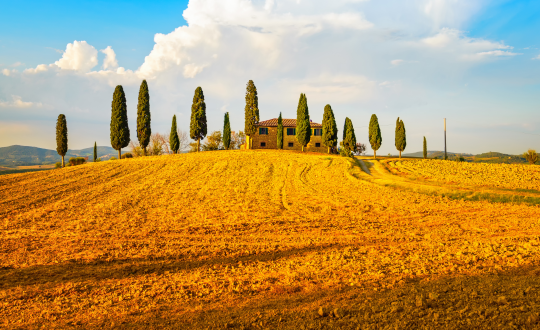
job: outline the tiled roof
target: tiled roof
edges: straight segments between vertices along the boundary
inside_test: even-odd
[[[257,125],[257,126],[268,127],[277,127],[278,121],[277,117],[272,119],[267,120],[263,121],[260,121]],[[282,119],[283,128],[284,127],[296,127],[296,119]],[[322,128],[322,125],[318,123],[312,122],[310,124],[311,128]]]

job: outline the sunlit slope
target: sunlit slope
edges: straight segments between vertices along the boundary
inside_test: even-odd
[[[111,322],[141,322],[165,311],[188,318],[209,308],[217,309],[244,304],[263,297],[286,297],[348,287],[360,290],[376,287],[391,288],[401,280],[419,277],[437,277],[443,274],[478,274],[539,262],[540,208],[536,206],[460,201],[382,186],[363,180],[360,168],[346,158],[273,151],[220,151],[104,162],[45,172],[0,176],[0,293],[4,304],[0,317],[7,324],[34,326],[45,323],[60,327],[72,322],[84,326],[110,326]]]

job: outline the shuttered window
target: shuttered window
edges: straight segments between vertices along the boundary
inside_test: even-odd
[[[292,135],[296,135],[296,128],[287,128],[287,134],[288,136]]]
[[[259,135],[268,135],[268,128],[261,128],[263,127],[259,128]]]

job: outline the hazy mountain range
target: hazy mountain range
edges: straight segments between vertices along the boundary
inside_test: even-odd
[[[52,150],[27,146],[14,145],[7,147],[0,147],[0,166],[5,166],[9,167],[29,165],[40,165],[53,164],[61,160],[61,156],[59,156],[56,150]],[[89,160],[93,158],[93,147],[77,150],[69,149],[65,157],[66,161],[72,157],[84,157],[89,156]],[[98,146],[97,149],[98,158],[109,158],[110,156],[117,155],[117,151],[111,147],[105,146]]]

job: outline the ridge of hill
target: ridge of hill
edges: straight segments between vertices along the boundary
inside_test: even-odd
[[[54,150],[28,146],[14,145],[13,146],[3,147],[0,148],[0,166],[7,166],[9,167],[31,165],[40,165],[53,164],[56,162],[61,161],[61,156]],[[71,157],[83,157],[88,156],[92,157],[93,153],[93,147],[77,150],[68,149],[65,158],[68,159]],[[98,157],[101,157],[116,154],[116,150],[107,146],[98,146],[97,149]]]

